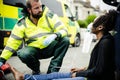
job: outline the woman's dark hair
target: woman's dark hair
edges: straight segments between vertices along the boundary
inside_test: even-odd
[[[117,11],[115,10],[109,10],[109,12],[103,15],[102,15],[95,20],[93,24],[93,28],[94,26],[95,28],[99,26],[100,25],[101,25],[105,28],[103,29],[106,33],[107,30],[107,32],[113,30],[115,26],[116,19],[117,15]]]

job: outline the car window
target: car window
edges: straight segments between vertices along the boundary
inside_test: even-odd
[[[41,0],[42,4],[46,5],[48,8],[59,16],[63,16],[62,6],[61,3],[55,0],[50,1],[52,0]]]
[[[23,8],[24,6],[25,8],[26,3],[25,5],[26,1],[27,0],[3,0],[3,3],[9,5],[19,7]]]

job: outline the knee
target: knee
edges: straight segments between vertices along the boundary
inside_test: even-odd
[[[63,39],[62,37],[62,43],[68,45],[70,44],[69,39],[68,37],[64,37]]]
[[[23,62],[29,59],[32,55],[31,51],[27,49],[22,49],[18,51],[17,54],[17,55]]]

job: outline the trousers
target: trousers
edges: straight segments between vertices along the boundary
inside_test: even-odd
[[[67,73],[54,72],[52,73],[47,74],[33,75],[25,74],[24,79],[25,80],[85,80],[85,78],[83,77],[79,77],[71,78],[71,73],[69,73],[71,72]]]
[[[68,49],[69,45],[69,39],[67,37],[63,37],[65,38],[62,38],[58,41],[56,40],[51,43],[47,48],[41,49],[30,46],[27,46],[21,49],[17,52],[17,55],[23,63],[24,63],[31,69],[36,72],[41,70],[40,69],[39,70],[40,64],[39,60],[42,59],[46,59],[52,57],[51,62],[50,60],[50,65],[49,65],[47,73],[56,72],[58,72],[60,68],[57,67],[61,67],[63,59]]]

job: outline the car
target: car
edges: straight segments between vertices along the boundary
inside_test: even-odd
[[[62,1],[60,0],[52,0],[52,3],[51,0],[41,0],[41,2],[45,5],[50,8],[50,10],[57,14],[58,16],[65,25],[67,27],[69,36],[70,44],[74,47],[79,47],[80,45],[81,40],[80,33],[80,27],[78,23],[77,22],[77,21],[71,12],[71,11],[68,5]],[[0,18],[3,23],[1,23],[1,27],[0,28],[1,28],[0,33],[3,34],[0,38],[1,38],[1,48],[3,49],[6,44],[7,40],[10,35],[11,31],[14,26],[14,25],[18,19],[20,15],[21,8],[24,8],[26,6],[25,2],[26,4],[26,0],[1,0],[2,5],[1,3],[0,6],[1,6],[5,7],[1,9],[5,9],[6,12],[10,11],[9,12],[7,15],[7,13],[5,14],[4,13],[2,10],[0,10],[1,18]],[[8,26],[6,25],[5,24],[3,20],[4,19],[1,19],[5,17],[3,16],[6,15],[5,18],[7,19],[9,18],[11,22],[11,23],[8,24],[11,26]],[[12,19],[12,16],[16,16],[14,17]],[[12,23],[13,21],[15,23]],[[9,13],[11,12],[11,14]],[[3,26],[5,25],[5,27]],[[15,13],[12,13],[13,12]],[[7,34],[8,33],[10,34]],[[5,35],[6,34],[8,35]]]
[[[18,1],[18,2],[22,0],[0,0],[0,55],[2,51],[6,45],[9,35],[10,37],[11,31],[13,28],[15,24],[22,15],[21,15],[20,11],[21,9],[17,7],[13,6],[11,6],[15,4],[14,3]],[[7,5],[8,3],[11,4],[11,5]]]
[[[61,20],[65,25],[67,27],[70,40],[70,44],[74,47],[79,47],[80,45],[81,40],[80,33],[80,27],[78,23],[77,22],[77,21],[73,15],[69,6],[64,2],[60,0],[52,0],[52,3],[51,0],[41,0],[42,4],[46,5],[49,9],[58,15]]]
[[[91,33],[92,25],[94,23],[91,22],[87,27],[87,32],[89,32],[92,36],[92,42],[96,42],[97,40],[97,38],[95,34]]]

